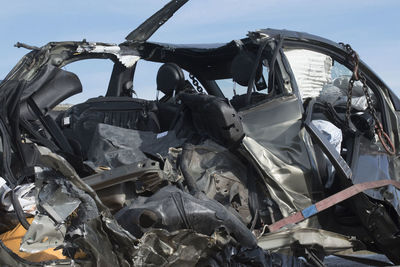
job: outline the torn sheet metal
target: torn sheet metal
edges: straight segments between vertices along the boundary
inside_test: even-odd
[[[302,124],[302,111],[297,98],[293,96],[281,97],[240,112],[246,136],[243,140],[243,144],[245,149],[256,163],[263,174],[264,184],[267,187],[272,199],[277,203],[283,216],[286,217],[295,212],[304,209],[312,204],[312,198],[313,194],[318,195],[321,189],[317,183],[315,186],[313,180],[318,181],[319,177],[315,171],[314,167],[316,160],[310,151],[310,138]],[[311,227],[316,227],[315,223],[319,223],[312,218],[305,224],[309,223]],[[271,114],[280,114],[278,117]]]
[[[391,164],[396,164],[396,161],[392,159],[385,153],[375,153],[383,148],[377,143],[372,143],[365,137],[361,136],[359,139],[359,159],[353,164],[354,172],[352,179],[354,184],[365,182],[391,179],[395,177],[399,177],[397,172],[400,170]],[[385,186],[385,187],[368,190],[364,193],[371,197],[385,202],[393,207],[400,217],[400,190],[391,185]]]
[[[182,152],[182,148],[176,148],[170,147],[167,155],[165,158],[163,171],[164,175],[163,175],[165,179],[171,182],[176,183],[182,182],[184,178],[180,170],[179,171],[179,166],[178,162],[181,154]]]
[[[82,202],[79,207],[74,221],[67,229],[64,247],[64,252],[72,258],[73,258],[79,248],[92,257],[96,265],[105,265],[110,266],[129,265],[130,257],[134,250],[133,245],[136,239],[131,235],[117,223],[107,208],[92,189],[80,179],[70,164],[63,158],[44,147],[38,147],[41,154],[41,159],[42,164],[59,172],[68,179],[54,180],[56,181],[70,184],[69,188],[72,195],[80,199]]]
[[[62,245],[64,243],[64,239],[66,232],[66,225],[62,224],[57,225],[51,218],[45,215],[39,214],[35,216],[35,217],[27,232],[23,238],[21,244],[20,250],[24,252],[32,253],[36,253],[51,248],[55,248]]]
[[[251,217],[250,210],[248,201],[249,197],[247,186],[248,180],[254,177],[248,177],[247,169],[241,161],[232,153],[226,148],[210,140],[207,140],[198,145],[185,144],[182,152],[181,167],[187,171],[186,175],[190,175],[194,180],[199,190],[205,193],[207,197],[216,200],[232,211],[239,214],[242,221],[246,224],[250,223]]]
[[[111,54],[115,55],[118,59],[126,68],[130,68],[133,67],[140,58],[140,56],[131,54],[124,54],[124,50],[119,47],[118,45],[108,46],[103,45],[99,45],[95,43],[86,43],[78,46],[77,50],[76,48],[76,53],[80,54],[81,53],[104,53]],[[133,50],[129,52],[133,54]]]
[[[64,222],[67,217],[74,211],[75,211],[82,202],[78,199],[70,196],[70,194],[67,190],[63,185],[50,184],[46,184],[40,192],[38,197],[40,205],[56,222],[60,224]]]
[[[294,246],[301,247],[321,246],[327,255],[346,250],[355,248],[360,245],[360,243],[349,237],[332,232],[319,229],[294,227],[296,228],[283,230],[278,232],[268,233],[262,236],[258,240],[258,245],[265,250],[274,251],[278,251],[282,253],[288,253]]]
[[[120,225],[137,237],[150,230],[156,228],[161,228],[169,231],[173,231],[181,229],[192,229],[199,233],[210,235],[218,228],[225,228],[240,243],[244,246],[252,248],[257,245],[255,237],[243,223],[223,206],[215,200],[209,199],[203,194],[199,194],[195,197],[172,186],[165,186],[149,198],[141,197],[133,201],[131,205],[121,210],[115,215]]]
[[[157,229],[148,232],[140,239],[134,257],[134,264],[138,266],[210,266],[214,267],[223,266],[261,266],[265,267],[282,266],[287,266],[302,267],[309,266],[305,261],[294,256],[276,253],[270,253],[263,250],[259,247],[251,248],[244,248],[231,243],[230,239],[225,236],[222,232],[217,231],[211,236],[205,235],[189,230],[182,230],[170,232],[161,229]]]
[[[195,266],[200,261],[206,259],[218,249],[217,240],[210,236],[201,234],[191,230],[181,230],[173,232],[169,232],[161,229],[157,229],[148,232],[140,239],[133,257],[135,266]]]
[[[289,165],[282,161],[270,151],[249,137],[245,137],[243,143],[246,149],[256,158],[258,163],[266,173],[265,180],[266,178],[266,184],[273,199],[278,204],[283,216],[286,217],[295,212],[311,205],[312,204],[311,199],[307,197],[308,193],[307,186],[304,180],[303,172],[297,166]]]
[[[67,257],[62,254],[62,249],[49,248],[37,253],[30,253],[21,251],[20,248],[21,242],[23,238],[27,231],[20,223],[11,230],[0,235],[1,243],[14,253],[13,256],[16,261],[20,256],[21,261],[31,262],[35,263],[42,262],[47,262],[52,261],[54,262],[67,259]],[[2,264],[8,263],[7,267],[8,266],[17,266],[16,262],[12,264],[6,257],[0,257]],[[28,218],[27,220],[30,224],[35,219],[33,218]],[[0,246],[0,253],[1,255],[2,246]]]
[[[160,27],[173,16],[175,12],[181,8],[182,6],[188,2],[188,0],[175,0],[169,2],[162,8],[155,13],[138,27],[127,35],[125,39],[131,42],[143,42],[149,39],[157,30]]]

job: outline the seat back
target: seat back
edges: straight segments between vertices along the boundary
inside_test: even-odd
[[[157,115],[157,106],[155,102],[141,99],[136,99],[128,97],[99,97],[90,99],[83,103],[75,105],[66,111],[61,117],[61,125],[64,135],[70,140],[75,140],[80,145],[82,154],[86,155],[88,150],[95,130],[98,124],[102,123],[128,129],[132,129],[144,131],[160,132],[160,124]]]
[[[157,81],[157,90],[161,91],[167,96],[171,97],[178,92],[183,90],[185,86],[185,79],[184,74],[181,68],[177,64],[173,63],[164,63],[160,68],[157,74],[156,83]]]
[[[190,112],[193,124],[198,134],[210,138],[214,141],[226,147],[231,148],[238,146],[241,142],[244,136],[244,133],[240,116],[238,114],[227,99],[220,98],[215,96],[202,94],[196,94],[180,93],[179,98]]]

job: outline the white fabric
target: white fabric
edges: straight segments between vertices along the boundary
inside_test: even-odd
[[[15,194],[19,201],[24,212],[34,215],[36,214],[36,204],[35,200],[34,191],[35,186],[34,183],[27,183],[29,184],[24,184],[16,187]],[[10,212],[15,211],[11,201],[11,193],[10,195],[11,190],[4,182],[0,189],[0,203],[3,210]],[[4,179],[0,178],[0,183]]]
[[[332,61],[331,57],[327,56],[323,54],[303,49],[289,49],[284,51],[286,56],[289,61],[291,68],[295,76],[296,80],[302,99],[310,97],[318,97],[324,85],[331,82],[331,75]]]
[[[341,144],[343,139],[342,132],[340,129],[330,122],[325,120],[313,120],[312,122],[317,128],[335,148],[335,149],[340,155],[341,149]],[[324,155],[324,156],[329,163],[328,165],[329,167],[328,171],[327,180],[324,187],[328,188],[333,184],[334,176],[334,170],[335,170],[333,166],[330,162],[328,158]]]
[[[315,98],[319,98],[320,101],[330,103],[334,106],[339,105],[345,105],[347,101],[347,93],[350,76],[340,76],[332,81],[331,75],[332,67],[332,58],[321,53],[303,49],[288,49],[284,51],[294,74],[299,89],[300,95],[302,99],[310,97]],[[366,110],[367,106],[367,102],[363,90],[361,81],[355,81],[353,88],[352,107],[360,111]],[[369,89],[370,94],[374,102],[374,96],[371,90]]]
[[[0,203],[1,205],[4,201],[5,196],[12,190],[7,186],[7,182],[1,177],[0,178]]]
[[[340,129],[330,122],[325,120],[312,120],[312,123],[316,126],[318,130],[322,132],[323,134],[331,144],[335,147],[336,151],[340,154],[342,139],[343,139],[342,135],[342,131]]]

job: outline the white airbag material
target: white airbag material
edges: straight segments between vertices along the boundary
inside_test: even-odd
[[[284,52],[290,63],[290,65],[295,76],[296,80],[302,99],[310,97],[318,97],[324,85],[331,82],[331,75],[332,61],[331,57],[327,56],[323,54],[303,49],[294,49],[290,50],[286,50]]]

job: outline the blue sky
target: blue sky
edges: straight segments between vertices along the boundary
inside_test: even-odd
[[[349,43],[358,51],[361,58],[400,96],[400,24],[398,14],[400,10],[400,0],[341,0],[329,1],[305,0],[299,1],[289,0],[191,0],[183,7],[163,26],[151,37],[152,41],[179,43],[220,43],[244,37],[248,31],[264,28],[288,29],[307,32],[325,37],[334,41]],[[165,4],[167,0],[119,0],[107,1],[101,0],[93,1],[23,0],[3,1],[0,11],[0,34],[1,38],[0,49],[0,79],[4,77],[8,72],[28,50],[12,47],[18,41],[40,46],[50,41],[79,40],[98,41],[120,43],[128,33]],[[85,93],[74,97],[70,102],[81,102],[88,97],[101,95],[105,92],[111,68],[111,63],[95,60],[67,66],[67,70],[74,71],[81,77]],[[138,70],[140,77],[135,82],[135,89],[140,97],[146,98],[155,96],[155,75],[158,67],[151,64],[139,63]]]

